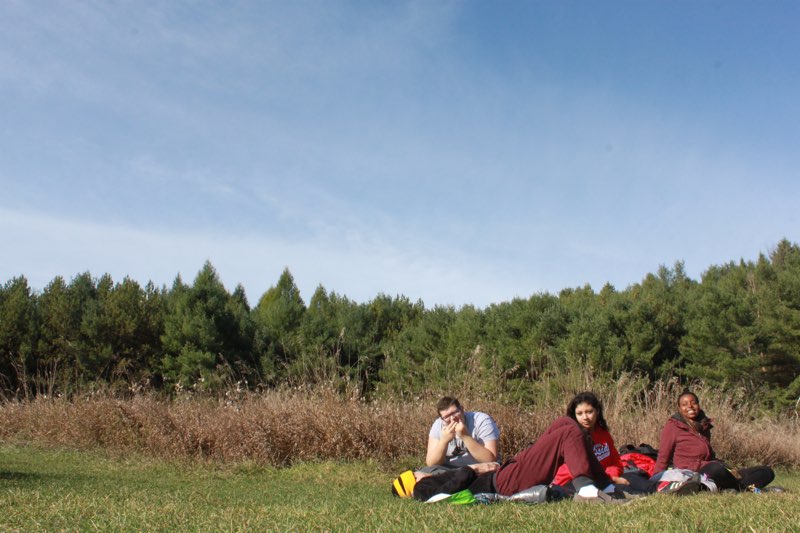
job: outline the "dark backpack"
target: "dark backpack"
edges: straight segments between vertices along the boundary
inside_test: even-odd
[[[631,444],[626,444],[619,448],[619,454],[623,455],[631,453],[637,453],[651,458],[656,460],[658,455],[658,450],[649,445],[650,444],[642,443],[638,446],[634,446]]]

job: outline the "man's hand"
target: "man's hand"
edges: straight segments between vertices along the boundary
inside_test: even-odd
[[[482,474],[495,471],[499,469],[500,465],[496,462],[490,462],[488,463],[480,463],[469,465],[469,467],[473,469],[477,474]]]
[[[418,471],[414,471],[414,473],[415,481],[418,482],[422,479],[432,476],[433,474]]]
[[[442,428],[441,435],[441,441],[449,443],[453,440],[458,432],[458,426],[461,425],[462,427],[462,434],[464,430],[463,428],[464,424],[458,420],[454,420]]]
[[[467,427],[463,420],[462,421],[460,416],[453,421],[455,434],[459,436],[463,440],[464,435],[467,434]]]

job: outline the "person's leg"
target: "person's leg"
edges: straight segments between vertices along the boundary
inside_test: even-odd
[[[440,493],[452,494],[468,488],[475,480],[477,475],[470,467],[464,467],[433,475],[429,475],[417,481],[413,490],[413,498],[420,501],[426,501],[431,497]]]
[[[430,466],[426,466],[419,469],[416,471],[436,475],[448,472],[454,470],[459,467],[455,467],[448,465],[434,465]]]
[[[514,457],[498,471],[495,477],[496,488],[501,494],[510,495],[536,485],[548,484],[552,481],[559,466],[566,463],[575,478],[584,477],[596,481],[603,489],[610,481],[592,451],[586,435],[574,420],[563,417],[556,420],[537,441]]]
[[[585,476],[578,476],[566,484],[562,486],[563,491],[567,496],[572,496],[578,492],[582,487],[591,485],[594,483],[592,479]]]
[[[753,486],[757,488],[762,488],[768,485],[774,480],[775,474],[773,470],[767,466],[758,466],[754,467],[736,469],[741,477],[739,480],[739,484],[742,490],[746,490],[748,487]]]
[[[712,461],[701,468],[699,472],[706,475],[711,478],[720,490],[731,489],[740,490],[740,484],[738,479],[721,463],[717,461]]]
[[[494,485],[494,472],[488,472],[490,473],[479,474],[473,482],[468,487],[473,494],[486,493],[495,493],[496,489]]]
[[[650,481],[646,474],[638,472],[625,472],[621,476],[628,481],[630,485],[617,485],[618,488],[625,492],[632,494],[643,494],[655,492],[657,485],[657,483]]]

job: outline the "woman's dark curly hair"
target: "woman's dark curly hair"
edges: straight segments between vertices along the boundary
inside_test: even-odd
[[[567,408],[566,415],[567,416],[577,421],[575,414],[577,406],[583,403],[586,403],[594,407],[597,412],[597,418],[596,425],[603,429],[608,430],[608,426],[603,414],[603,407],[601,402],[593,392],[581,392],[572,399]]]

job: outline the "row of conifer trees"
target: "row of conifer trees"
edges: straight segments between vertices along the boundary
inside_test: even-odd
[[[588,286],[492,304],[486,308],[438,306],[428,308],[405,297],[381,294],[362,304],[319,286],[306,305],[288,268],[251,308],[241,285],[228,292],[210,262],[204,265],[190,285],[178,277],[170,288],[142,285],[128,277],[116,283],[108,274],[95,279],[88,271],[67,281],[59,276],[40,291],[33,291],[23,275],[9,280],[0,287],[0,386],[6,396],[67,393],[99,385],[125,390],[147,387],[159,390],[217,390],[235,386],[248,388],[325,383],[350,384],[365,396],[384,394],[414,395],[424,391],[452,389],[454,383],[469,383],[487,394],[524,395],[532,382],[554,372],[579,368],[612,376],[632,372],[650,380],[673,378],[749,386],[773,406],[793,405],[800,391],[800,247],[784,239],[767,255],[708,268],[698,281],[688,278],[681,262],[645,276],[643,280],[620,291],[608,284],[597,291]]]

